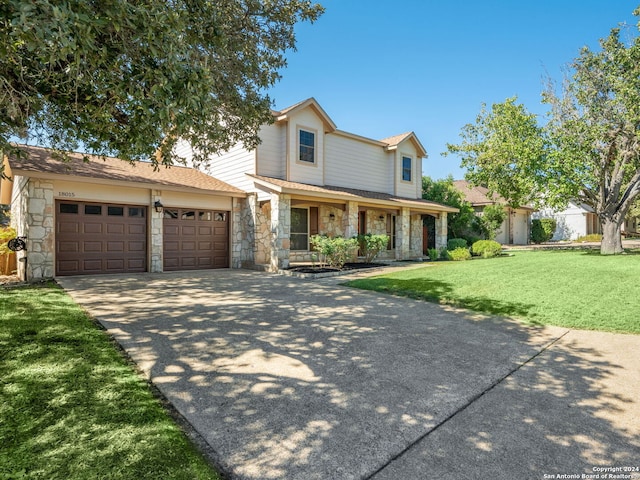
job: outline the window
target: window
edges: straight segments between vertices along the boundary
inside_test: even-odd
[[[402,180],[404,181],[411,182],[412,178],[412,158],[410,157],[403,156],[402,159]]]
[[[78,214],[78,204],[77,204],[60,203],[60,213],[74,214]]]
[[[102,207],[99,205],[85,205],[84,211],[85,215],[102,215]]]
[[[214,221],[219,222],[225,222],[226,220],[226,213],[220,212],[215,212],[214,219]]]
[[[144,212],[145,212],[144,208],[136,207],[130,207],[129,210],[129,217],[135,217],[144,218]]]
[[[199,211],[198,214],[198,220],[201,221],[211,221],[212,217],[212,212],[208,211]]]
[[[108,216],[124,216],[124,207],[108,206],[107,213]]]
[[[303,130],[299,130],[299,161],[304,162],[311,163],[315,163],[315,133]]]
[[[195,220],[196,216],[196,212],[194,211],[183,211],[181,217],[182,220]]]
[[[291,208],[291,221],[290,240],[291,250],[305,251],[308,250],[308,240],[309,236],[308,229],[308,221],[309,217],[307,209],[299,208]]]
[[[177,219],[178,217],[178,210],[174,209],[170,209],[164,208],[163,211],[163,218],[168,219]]]

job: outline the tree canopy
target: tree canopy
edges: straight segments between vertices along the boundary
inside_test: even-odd
[[[300,21],[315,21],[324,10],[309,0],[170,0],[116,0],[107,2],[79,0],[5,0],[0,6],[0,150],[12,150],[11,138],[31,139],[63,152],[83,148],[87,153],[116,156],[126,160],[143,159],[169,165],[177,160],[172,152],[178,139],[186,139],[194,148],[197,161],[240,142],[249,147],[256,146],[258,127],[271,120],[271,101],[265,91],[279,79],[279,72],[286,64],[285,51],[295,48],[294,25]]]
[[[620,28],[613,28],[608,37],[600,41],[600,50],[594,51],[585,46],[571,65],[572,75],[566,78],[559,89],[551,81],[543,95],[543,102],[550,107],[547,122],[543,125],[514,98],[492,106],[490,110],[483,108],[475,123],[464,126],[460,145],[448,145],[448,152],[460,155],[464,166],[469,169],[468,180],[483,185],[507,199],[513,207],[524,203],[545,204],[561,208],[571,200],[591,206],[600,219],[603,231],[601,253],[622,253],[621,228],[625,217],[640,192],[640,36],[626,43],[620,39]]]
[[[453,178],[450,174],[446,179],[434,180],[427,176],[423,176],[422,181],[422,198],[428,200],[457,208],[460,211],[456,213],[449,213],[447,216],[448,238],[461,238],[466,235],[479,233],[474,230],[474,222],[476,215],[470,203],[464,200],[463,194],[455,188]]]

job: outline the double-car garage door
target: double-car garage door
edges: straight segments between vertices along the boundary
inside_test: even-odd
[[[142,272],[147,271],[148,245],[148,207],[141,206],[65,201],[59,199],[56,203],[56,275],[73,275]],[[224,268],[229,266],[229,233],[227,212],[187,209],[167,209],[164,214],[164,232],[163,239],[165,271],[174,270]]]

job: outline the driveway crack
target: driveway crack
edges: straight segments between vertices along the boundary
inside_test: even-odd
[[[430,435],[469,407],[485,395],[517,372],[523,367],[531,362],[541,355],[567,335],[572,330],[567,330],[559,336],[548,343],[532,356],[525,361],[516,366],[511,370],[491,384],[487,388],[470,398],[468,402],[463,405],[419,437],[390,459],[371,474],[361,479],[364,480],[371,480],[391,464],[402,457]]]

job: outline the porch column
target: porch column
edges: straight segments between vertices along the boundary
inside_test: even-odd
[[[410,249],[411,237],[410,233],[411,229],[410,216],[410,210],[407,208],[400,208],[400,214],[396,216],[396,260],[404,260],[410,258]]]
[[[349,201],[346,205],[344,214],[342,218],[342,225],[344,234],[344,238],[351,238],[358,235],[358,202]]]
[[[150,241],[150,272],[154,273],[163,272],[163,220],[164,212],[155,212],[154,203],[157,201],[161,201],[162,192],[158,190],[151,190],[151,194],[149,211],[151,232]]]
[[[291,201],[289,195],[284,194],[272,193],[271,198],[270,248],[270,268],[272,272],[289,266],[290,246]]]
[[[231,260],[230,264],[231,268],[243,268],[243,266],[251,266],[255,264],[255,226],[256,218],[257,198],[257,194],[249,194],[245,199],[237,198],[232,198],[231,239]]]
[[[435,249],[439,250],[447,247],[447,234],[448,236],[447,227],[447,212],[442,212],[436,217],[435,224]]]
[[[21,277],[30,282],[53,278],[55,272],[53,259],[55,247],[54,242],[54,209],[53,184],[47,181],[33,179],[29,179],[23,205],[26,211],[26,230],[17,233],[26,237],[26,251],[21,251],[22,255],[19,259],[27,257],[24,271],[22,266],[18,266]]]
[[[410,236],[410,244],[411,256],[417,258],[423,256],[423,224],[421,215],[417,214],[418,215],[411,215]]]

